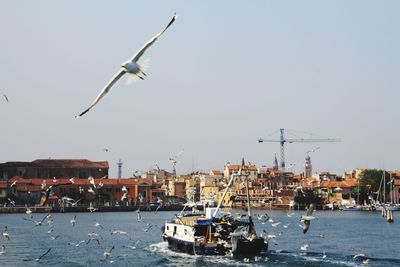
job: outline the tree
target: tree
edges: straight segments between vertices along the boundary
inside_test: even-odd
[[[369,170],[365,170],[361,173],[360,180],[360,201],[364,201],[365,199],[368,203],[368,196],[372,196],[375,200],[376,199],[379,189],[381,189],[380,193],[378,194],[383,194],[383,186],[387,187],[386,188],[386,193],[389,193],[390,187],[390,185],[388,185],[389,179],[389,173],[383,170],[371,169]],[[384,174],[386,178],[386,183],[384,186],[382,179]]]

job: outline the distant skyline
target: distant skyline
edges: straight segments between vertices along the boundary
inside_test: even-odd
[[[398,1],[298,1],[159,1],[120,1],[118,5],[110,1],[91,1],[77,2],[48,0],[39,2],[11,1],[2,3],[0,11],[0,73],[0,94],[8,96],[0,101],[0,117],[2,125],[0,132],[0,162],[42,159],[71,159],[108,160],[110,165],[110,176],[117,177],[117,160],[123,161],[123,176],[128,177],[136,170],[147,170],[157,165],[166,170],[173,169],[169,159],[184,150],[177,159],[177,172],[221,170],[227,162],[240,164],[242,157],[258,166],[271,166],[276,153],[279,162],[280,152],[279,143],[258,143],[256,139],[268,137],[279,139],[279,128],[311,133],[318,137],[342,139],[339,143],[286,144],[286,165],[295,164],[291,171],[302,172],[306,152],[318,146],[318,150],[310,154],[314,172],[328,171],[339,175],[356,168],[371,168],[399,170],[400,133],[399,116],[400,22]],[[143,58],[151,61],[146,80],[127,85],[125,77],[118,81],[108,95],[83,118],[73,118],[86,107],[118,70],[121,63],[128,59],[177,12],[177,20]]]

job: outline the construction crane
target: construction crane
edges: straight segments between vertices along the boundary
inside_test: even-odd
[[[320,139],[311,138],[305,139],[307,138],[286,138],[284,137],[284,133],[285,129],[281,128],[280,131],[280,139],[265,139],[259,138],[258,141],[259,143],[268,142],[279,142],[280,144],[280,157],[281,162],[280,166],[282,171],[285,171],[285,143],[304,143],[325,142],[338,142],[342,141],[340,139],[328,138],[318,138]]]

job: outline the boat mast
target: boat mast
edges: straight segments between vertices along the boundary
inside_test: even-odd
[[[383,204],[387,203],[386,202],[386,180],[385,169],[383,172]]]
[[[357,198],[357,205],[360,205],[359,200],[360,191],[359,193],[360,190],[360,186],[359,188],[360,184],[360,180],[358,178],[358,183]]]
[[[213,220],[218,212],[223,201],[224,200],[227,193],[234,180],[234,174],[232,173],[228,184],[225,189],[223,194],[217,206],[217,207],[212,216],[212,220]]]
[[[247,205],[248,215],[248,222],[249,220],[248,233],[251,234],[256,234],[253,221],[252,218],[251,206],[250,202],[249,185],[248,186],[249,180],[249,173],[246,172],[243,176],[245,176],[246,184],[245,182],[246,188]],[[241,168],[240,170],[240,175],[242,175]],[[243,168],[243,163],[242,166]]]
[[[377,192],[378,192],[377,194],[376,201],[380,203],[378,204],[381,204],[381,200],[380,198],[381,194],[381,190],[383,179],[383,175],[380,182],[379,188]]]

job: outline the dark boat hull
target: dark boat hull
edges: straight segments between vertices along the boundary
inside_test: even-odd
[[[168,243],[168,247],[169,249],[177,252],[181,252],[193,255],[193,254],[200,255],[224,255],[226,254],[226,250],[221,245],[217,244],[200,244],[202,243],[195,244],[192,242],[182,240],[171,237],[164,237],[164,238]]]
[[[258,237],[251,240],[251,241],[247,239],[243,238],[239,238],[235,240],[232,240],[232,252],[233,256],[248,257],[255,256],[259,255],[262,251],[267,251],[269,245],[265,243],[263,238]]]

